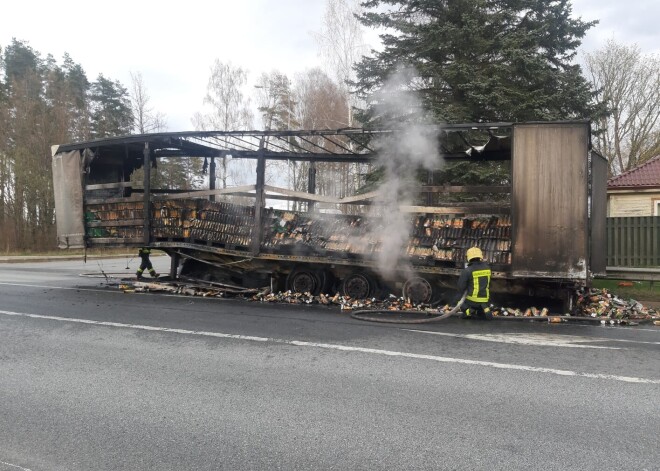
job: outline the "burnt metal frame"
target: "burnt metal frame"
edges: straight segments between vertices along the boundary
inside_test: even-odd
[[[374,160],[377,152],[369,145],[371,139],[379,135],[397,133],[396,129],[375,129],[346,128],[334,130],[277,130],[255,131],[195,131],[158,133],[124,136],[63,145],[59,146],[58,153],[89,148],[97,150],[114,149],[121,145],[125,148],[125,153],[129,155],[129,145],[136,153],[147,141],[155,157],[215,157],[230,155],[234,158],[258,159],[263,156],[268,160],[286,160],[365,163]],[[511,128],[514,123],[470,123],[464,124],[441,125],[436,127],[441,135],[457,134],[465,144],[465,148],[457,152],[450,152],[440,139],[438,143],[442,158],[450,160],[458,159],[475,158],[475,147],[464,134],[473,131],[482,131],[489,134],[492,138],[497,138],[494,131]],[[482,152],[479,158],[489,160],[500,160],[508,158],[508,152]],[[288,149],[274,142],[285,143]],[[303,141],[313,149],[303,147]],[[318,143],[313,142],[312,138],[321,139]],[[298,138],[298,142],[286,138]],[[268,139],[274,137],[275,142]]]
[[[307,161],[311,162],[308,180],[310,193],[315,193],[316,161],[327,162],[362,163],[374,162],[378,153],[369,145],[372,138],[397,133],[397,129],[375,129],[345,128],[334,130],[200,131],[155,133],[102,139],[59,146],[58,152],[92,148],[97,156],[115,153],[128,161],[132,155],[141,161],[144,168],[144,200],[145,214],[149,213],[151,191],[149,181],[151,159],[161,157],[203,157],[211,159],[211,174],[215,174],[215,158],[230,155],[234,158],[257,159],[255,238],[252,245],[252,251],[258,254],[261,237],[261,212],[265,205],[265,161],[270,160]],[[481,153],[466,135],[476,131],[488,135],[489,141],[499,139],[496,133],[504,131],[509,137],[514,123],[468,123],[435,126],[440,137],[438,147],[441,151],[440,156],[447,160],[506,160],[511,158],[510,149],[487,150],[485,145]],[[451,152],[441,138],[456,134],[465,147],[459,151]],[[149,217],[144,220],[144,245],[150,245]]]

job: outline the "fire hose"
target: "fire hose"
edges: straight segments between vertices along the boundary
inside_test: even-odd
[[[452,309],[444,311],[436,310],[438,314],[431,317],[406,319],[404,318],[397,318],[373,316],[369,314],[381,313],[382,314],[407,314],[412,313],[429,315],[432,311],[416,310],[402,310],[394,311],[386,309],[374,310],[363,310],[353,311],[350,315],[352,318],[365,321],[385,323],[412,324],[418,324],[438,322],[446,319],[457,313],[465,300],[468,291],[466,291],[456,305]]]

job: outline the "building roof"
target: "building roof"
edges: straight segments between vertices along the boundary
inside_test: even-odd
[[[612,178],[608,182],[608,189],[652,188],[660,188],[660,154],[639,166],[632,169]]]

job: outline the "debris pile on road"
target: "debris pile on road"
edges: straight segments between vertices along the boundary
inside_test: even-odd
[[[654,325],[660,325],[660,313],[653,309],[645,306],[641,303],[633,299],[625,300],[604,289],[591,288],[591,289],[578,291],[576,307],[574,313],[561,316],[552,315],[547,308],[540,309],[533,307],[525,309],[506,307],[494,307],[493,312],[494,316],[511,317],[539,317],[558,318],[560,322],[569,316],[576,319],[587,318],[595,318],[600,320],[602,324],[620,324],[624,325],[630,324],[634,321],[654,321]]]
[[[251,296],[259,292],[259,289],[250,289],[217,283],[205,284],[198,284],[187,282],[175,282],[153,281],[149,282],[137,281],[125,281],[119,284],[119,289],[126,293],[141,293],[156,292],[191,296],[212,297]]]
[[[651,320],[655,318],[660,318],[659,314],[656,310],[646,307],[634,299],[624,300],[605,289],[597,289],[593,288],[578,293],[577,308],[578,315],[588,317],[618,320],[630,319],[639,320]]]
[[[548,317],[549,313],[548,308],[539,309],[536,307],[531,307],[523,310],[519,308],[505,307],[495,307],[492,312],[494,316],[510,317]]]
[[[337,293],[333,295],[327,294],[312,295],[311,293],[295,293],[291,291],[273,293],[268,290],[260,292],[250,298],[253,301],[273,303],[304,304],[338,305],[341,310],[371,309],[376,310],[389,310],[393,311],[414,310],[434,312],[436,311],[430,304],[415,304],[410,301],[403,298],[390,295],[385,299],[370,298],[368,299],[355,299],[348,296],[344,296]]]

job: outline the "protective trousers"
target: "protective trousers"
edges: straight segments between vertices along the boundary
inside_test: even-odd
[[[157,274],[153,267],[148,254],[140,254],[141,262],[140,266],[137,271],[137,278],[141,278],[143,273],[146,268],[152,277],[157,277]]]
[[[479,303],[467,300],[466,300],[464,304],[464,312],[466,318],[471,318],[491,320],[493,317],[488,303]]]

